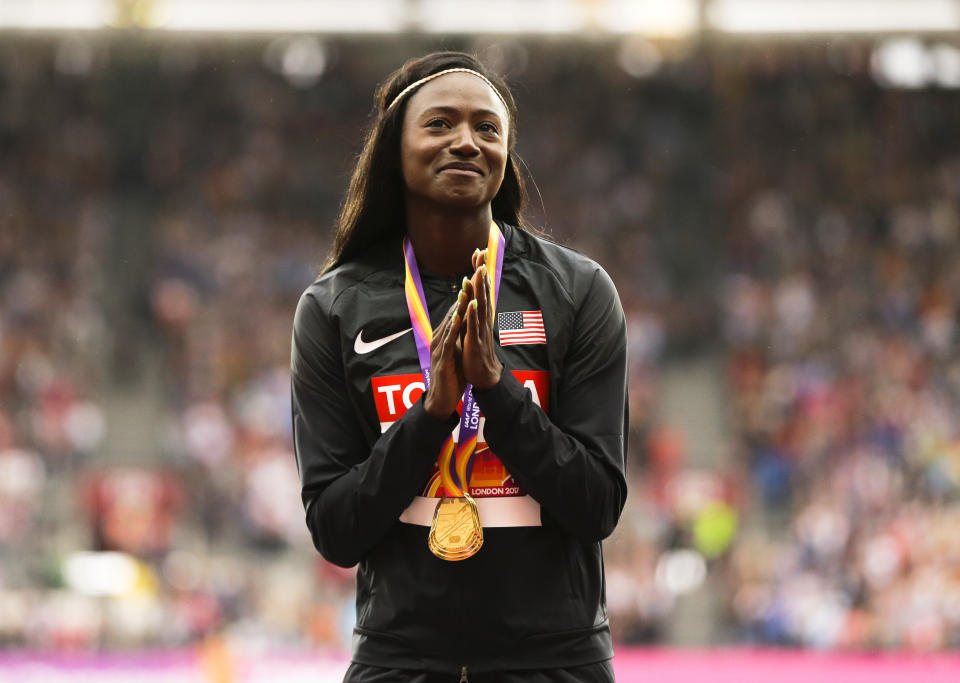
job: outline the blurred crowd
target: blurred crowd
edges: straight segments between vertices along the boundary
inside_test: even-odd
[[[730,562],[731,611],[744,636],[756,642],[824,648],[956,648],[960,643],[960,549],[954,541],[960,514],[960,317],[960,111],[956,91],[884,92],[854,78],[816,83],[801,67],[781,64],[775,75],[742,73],[729,88],[749,87],[749,100],[727,102],[724,132],[726,189],[723,193],[727,255],[720,300],[739,455],[748,465],[762,515],[784,525],[782,535],[744,535]]]
[[[729,47],[673,57],[640,79],[625,72],[615,48],[601,44],[472,44],[517,86],[520,153],[531,170],[529,223],[601,261],[618,285],[628,318],[630,346],[630,497],[620,528],[606,544],[609,609],[620,643],[668,643],[679,605],[706,585],[714,595],[712,641],[829,648],[946,648],[960,646],[960,546],[952,542],[960,519],[960,358],[957,354],[960,260],[960,107],[954,92],[881,90],[870,78],[867,46],[847,45],[841,59],[821,46]],[[58,650],[187,645],[221,634],[261,647],[349,648],[354,575],[317,557],[305,528],[290,434],[288,369],[291,320],[298,296],[319,271],[379,80],[405,58],[435,45],[328,44],[325,71],[315,82],[291,81],[265,56],[283,46],[176,42],[155,45],[23,39],[0,49],[0,345],[0,646]],[[667,424],[658,407],[664,367],[704,353],[721,360],[729,437],[710,471],[688,467],[683,425]],[[139,404],[156,438],[132,452],[112,437],[115,415],[136,420]]]

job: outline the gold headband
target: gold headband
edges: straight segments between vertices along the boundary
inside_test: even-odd
[[[501,101],[509,115],[510,109],[502,95],[489,79],[480,73],[471,69],[465,68],[450,68],[432,74],[420,79],[409,85],[400,92],[387,107],[386,111],[390,111],[394,106],[410,92],[424,84],[436,78],[446,74],[459,72],[471,74],[481,79],[491,88]]]

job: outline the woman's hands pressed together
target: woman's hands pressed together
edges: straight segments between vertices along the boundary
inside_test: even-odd
[[[424,398],[424,408],[431,416],[442,420],[448,418],[456,409],[464,390],[466,384],[461,365],[462,350],[461,331],[464,327],[463,320],[468,301],[462,289],[457,300],[451,307],[438,327],[434,330],[431,345],[431,363],[429,388]]]
[[[447,419],[456,409],[467,383],[481,390],[490,388],[499,381],[503,366],[496,354],[493,331],[493,314],[492,299],[485,261],[487,252],[476,249],[471,260],[475,270],[471,278],[465,278],[457,300],[451,307],[433,335],[431,346],[431,382],[424,400],[425,410],[436,419]]]
[[[489,389],[499,381],[503,366],[496,354],[493,330],[493,320],[494,314],[490,283],[485,262],[488,251],[476,250],[473,256],[474,273],[472,278],[464,282],[464,290],[470,301],[466,314],[466,329],[463,336],[462,349],[462,362],[464,374],[467,381],[479,390]]]

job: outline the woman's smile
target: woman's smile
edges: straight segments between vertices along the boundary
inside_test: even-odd
[[[484,174],[482,170],[475,164],[467,162],[451,162],[441,167],[440,172],[456,175],[477,176],[475,175],[483,176]]]

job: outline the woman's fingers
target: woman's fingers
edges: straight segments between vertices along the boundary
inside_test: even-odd
[[[442,354],[444,342],[448,333],[452,316],[455,312],[455,308],[451,306],[440,323],[433,331],[430,347],[432,360],[437,352]]]
[[[454,302],[448,310],[439,326],[434,330],[431,348],[432,364],[446,363],[454,360],[454,353],[458,336],[462,327],[464,317],[462,307],[462,298]]]
[[[486,249],[482,250],[476,248],[472,256],[472,265],[475,270],[485,263],[488,252]]]
[[[459,363],[459,355],[462,351],[462,346],[461,339],[466,317],[466,312],[469,302],[464,292],[461,291],[456,302],[454,304],[454,309],[447,332],[446,344],[450,347],[444,351],[452,355],[455,361]]]
[[[455,309],[451,316],[446,332],[446,336],[445,343],[449,344],[451,341],[456,339],[456,335],[461,323],[462,318],[458,310]]]
[[[463,331],[465,327],[467,309],[470,301],[465,291],[462,289],[460,290],[456,304],[456,311],[454,315],[456,320],[456,329],[452,331],[458,352],[462,352],[462,343]]]
[[[461,291],[465,298],[464,307],[461,312],[465,312],[465,305],[474,298],[475,294],[474,295],[475,290],[472,278],[464,277],[461,286]]]
[[[484,263],[478,270],[478,279],[476,297],[478,304],[478,320],[482,327],[477,330],[484,334],[486,327],[489,323],[489,280],[487,272],[487,267]]]
[[[470,299],[465,290],[461,289],[459,295],[457,295],[457,320],[458,322],[456,331],[458,344],[460,344],[459,349],[463,350],[462,342],[463,338],[463,331],[466,327],[467,315],[467,309],[470,305]]]
[[[479,338],[478,334],[479,330],[478,321],[478,302],[473,299],[467,309],[467,321],[465,337],[469,340],[467,347],[474,352],[478,349]]]
[[[466,333],[476,345],[472,347],[476,350],[481,348],[480,341],[486,337],[485,328],[489,321],[488,298],[488,289],[486,267],[482,263],[474,274],[471,284],[472,296],[467,313],[467,322]]]

